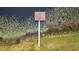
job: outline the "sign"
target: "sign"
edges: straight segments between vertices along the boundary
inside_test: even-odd
[[[36,12],[34,13],[35,21],[38,21],[38,48],[40,48],[40,21],[44,21],[45,19],[45,12]]]
[[[38,20],[43,21],[45,20],[45,12],[35,12],[35,21],[40,21]]]

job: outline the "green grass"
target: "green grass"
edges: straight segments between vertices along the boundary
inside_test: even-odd
[[[63,33],[54,35],[53,34],[49,35],[46,35],[42,34],[41,37],[41,46],[39,49],[37,46],[37,36],[35,36],[27,38],[25,39],[32,39],[32,41],[28,41],[28,42],[24,40],[24,41],[18,44],[16,44],[8,46],[7,45],[5,46],[0,46],[0,50],[4,50],[11,51],[9,50],[14,51],[22,51],[20,50],[25,51],[40,51],[38,50],[45,51],[78,51],[79,49],[79,32],[73,32],[64,34]]]
[[[66,50],[65,51],[69,50],[67,51],[71,50],[69,51],[74,50],[79,50],[79,33],[77,32],[71,32],[73,33],[70,33],[66,34],[68,33],[64,34],[60,34],[56,35],[58,34],[54,35],[53,34],[51,35],[42,36],[41,39],[41,46],[40,50],[47,51],[54,51],[52,50],[60,51]]]

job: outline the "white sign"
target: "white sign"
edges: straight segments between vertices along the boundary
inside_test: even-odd
[[[39,21],[44,21],[45,19],[45,12],[35,12],[35,20],[37,21],[41,20]]]
[[[45,12],[36,12],[34,13],[35,21],[38,21],[38,46],[40,49],[40,21],[44,21],[45,19]]]

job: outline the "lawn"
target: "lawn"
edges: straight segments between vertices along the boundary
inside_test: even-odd
[[[66,34],[62,33],[54,35],[53,34],[49,35],[50,34],[47,35],[41,34],[41,46],[39,49],[37,46],[37,36],[36,35],[32,37],[25,38],[25,40],[24,40],[18,44],[11,45],[7,46],[9,45],[1,46],[0,47],[1,52],[2,50],[7,51],[41,51],[39,50],[44,51],[78,51],[79,49],[79,32],[73,32],[69,33],[64,33]],[[31,41],[27,41],[27,39],[31,39]]]

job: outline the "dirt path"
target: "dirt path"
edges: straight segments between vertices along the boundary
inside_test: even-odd
[[[78,35],[79,33],[70,33],[68,34],[64,34],[54,35],[51,37],[64,37],[69,36]]]

